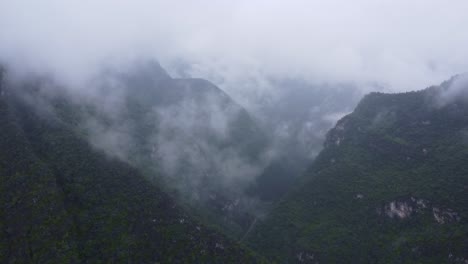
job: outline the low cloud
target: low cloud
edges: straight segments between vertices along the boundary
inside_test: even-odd
[[[193,185],[194,189],[203,187],[206,182],[215,183],[223,188],[232,189],[238,192],[254,182],[255,178],[262,170],[265,162],[253,162],[241,149],[237,147],[243,142],[235,142],[240,138],[233,138],[232,133],[233,125],[243,109],[235,105],[225,105],[217,95],[207,94],[202,100],[197,102],[191,99],[185,100],[170,106],[153,108],[157,121],[157,132],[150,141],[153,146],[153,156],[163,167],[165,173],[171,177],[179,177],[178,181],[188,185]],[[200,192],[195,194],[200,197]]]
[[[437,100],[438,106],[442,106],[446,105],[455,101],[468,101],[468,74],[463,74],[453,78],[449,81],[442,85],[442,89],[439,93]]]
[[[245,94],[261,94],[262,89],[268,89],[268,78],[298,78],[313,82],[355,83],[359,85],[377,83],[392,91],[402,91],[420,89],[434,83],[438,83],[454,74],[466,71],[468,58],[468,34],[460,28],[468,22],[465,11],[468,7],[467,1],[457,0],[449,2],[436,0],[396,1],[300,1],[225,1],[147,1],[143,0],[129,1],[67,1],[49,0],[38,2],[20,0],[0,2],[0,59],[18,68],[53,73],[68,82],[78,83],[87,78],[105,63],[118,63],[134,57],[158,58],[167,68],[178,69],[182,63],[189,74],[210,79],[235,96]]]

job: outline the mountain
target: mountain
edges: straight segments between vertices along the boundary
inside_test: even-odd
[[[112,155],[118,154],[121,158],[144,172],[147,177],[158,182],[177,199],[205,221],[219,227],[235,237],[241,237],[254,219],[258,205],[256,195],[245,192],[263,169],[268,161],[266,156],[270,140],[252,116],[224,92],[209,81],[193,78],[171,78],[157,62],[137,62],[129,69],[120,70],[111,69],[98,78],[96,88],[101,94],[92,97],[101,101],[91,103],[90,111],[85,110],[79,123],[92,143]]]
[[[17,85],[26,101],[36,106],[38,111],[46,111],[71,127],[76,133],[107,154],[131,165],[143,173],[146,178],[162,188],[193,214],[198,216],[201,220],[215,226],[238,239],[243,235],[255,218],[255,214],[264,206],[258,201],[256,193],[247,193],[248,188],[255,183],[255,178],[262,172],[268,161],[267,153],[270,140],[252,116],[219,88],[206,80],[190,78],[171,78],[156,61],[137,61],[121,68],[106,68],[84,87],[76,91],[69,87],[62,87],[50,79],[33,77]]]
[[[262,261],[247,250],[192,218],[170,197],[133,167],[94,148],[76,131],[74,126],[58,118],[70,112],[64,105],[55,107],[63,110],[61,114],[51,114],[48,108],[39,107],[41,101],[31,101],[17,88],[0,81],[0,200],[0,263],[99,263],[103,262],[162,263],[253,263]]]
[[[441,84],[421,91],[397,94],[370,93],[362,100],[353,112],[341,119],[327,135],[324,148],[302,178],[279,203],[267,218],[258,223],[247,239],[252,248],[281,263],[466,263],[468,258],[468,102],[466,76],[459,76]]]

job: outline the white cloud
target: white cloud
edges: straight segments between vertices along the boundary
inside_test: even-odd
[[[250,76],[252,72],[278,77],[297,77],[314,81],[367,83],[372,82],[380,83],[392,90],[406,90],[419,89],[447,78],[468,69],[468,32],[463,27],[468,24],[468,3],[462,0],[444,1],[439,0],[389,1],[358,0],[354,1],[280,1],[250,0],[230,1],[226,0],[214,1],[155,1],[133,0],[67,1],[51,0],[37,1],[15,0],[0,2],[0,58],[23,69],[28,67],[33,70],[52,71],[66,80],[78,81],[88,76],[105,60],[120,60],[135,56],[145,56],[156,57],[168,66],[181,59],[204,70],[204,76],[226,74],[240,76]],[[224,80],[226,76],[218,76],[218,80]]]

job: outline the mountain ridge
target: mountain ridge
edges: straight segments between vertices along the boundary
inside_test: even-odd
[[[466,194],[468,183],[468,167],[465,163],[468,157],[468,146],[463,144],[468,128],[468,103],[457,98],[443,105],[438,104],[439,97],[449,83],[445,83],[441,86],[429,88],[421,91],[398,94],[373,93],[363,98],[353,113],[342,118],[328,134],[322,151],[299,183],[280,202],[269,217],[250,234],[249,243],[256,250],[281,262],[304,263],[327,262],[420,263],[461,262],[468,259],[465,254],[468,243],[468,200]]]
[[[73,263],[86,262],[130,261],[141,262],[159,261],[166,262],[237,262],[241,260],[248,262],[262,262],[261,258],[193,219],[169,197],[145,178],[134,168],[93,148],[56,117],[37,112],[13,93],[4,93],[6,88],[1,82],[0,111],[1,126],[0,149],[0,180],[1,200],[0,227],[3,234],[0,240],[0,258],[2,262],[45,262],[52,261]]]

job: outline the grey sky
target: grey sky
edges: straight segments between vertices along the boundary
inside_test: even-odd
[[[468,71],[468,32],[465,28],[468,23],[468,2],[463,0],[378,0],[331,1],[267,0],[211,1],[206,0],[174,1],[113,0],[81,1],[45,0],[41,1],[11,0],[1,0],[0,5],[0,59],[19,68],[37,71],[52,71],[65,80],[83,81],[103,62],[121,62],[136,56],[157,58],[168,68],[180,59],[192,65],[191,73],[204,77],[221,78],[230,80],[270,76],[281,77],[295,77],[313,81],[369,83],[379,83],[394,91],[418,89],[440,82],[454,74]]]

